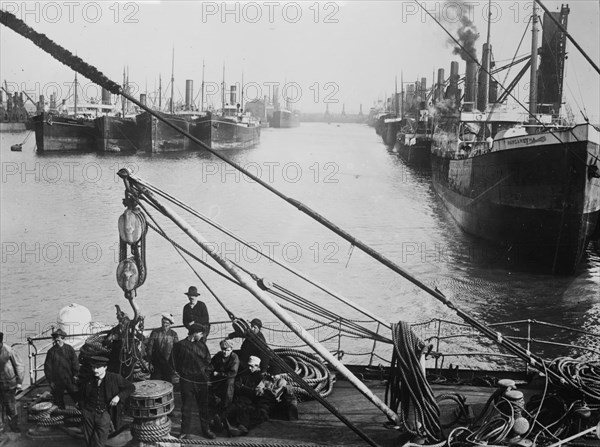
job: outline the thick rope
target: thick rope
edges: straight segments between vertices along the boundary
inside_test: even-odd
[[[431,441],[437,442],[442,439],[439,408],[430,386],[426,380],[425,373],[420,364],[420,357],[425,345],[412,331],[407,323],[402,321],[393,325],[392,335],[394,340],[394,350],[390,372],[390,379],[387,386],[385,398],[387,404],[389,396],[390,408],[399,414],[406,430],[411,434],[425,437]]]

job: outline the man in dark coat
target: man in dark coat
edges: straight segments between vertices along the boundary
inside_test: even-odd
[[[209,429],[209,418],[208,402],[209,374],[211,355],[203,339],[205,327],[200,324],[192,324],[188,331],[188,336],[174,345],[171,356],[174,367],[180,378],[180,391],[182,402],[182,418],[180,439],[186,439],[191,435],[192,415],[192,409],[194,401],[198,407],[202,432],[203,436],[209,439],[215,439],[215,434]]]
[[[147,351],[147,358],[154,368],[151,375],[151,380],[162,380],[171,382],[174,374],[173,368],[170,362],[170,357],[174,344],[178,342],[178,334],[170,328],[174,322],[173,315],[169,313],[162,314],[161,323],[162,327],[157,329],[152,330],[148,340]]]
[[[203,325],[205,329],[203,332],[203,339],[204,343],[210,331],[209,313],[206,304],[198,299],[200,295],[195,286],[190,286],[188,290],[189,291],[184,294],[188,296],[189,302],[183,307],[183,324],[189,331],[190,325],[197,324]]]
[[[65,389],[69,394],[75,403],[77,401],[77,388],[75,384],[76,378],[79,372],[80,365],[74,348],[65,342],[66,333],[59,327],[52,335],[54,345],[47,353],[44,365],[44,370],[45,376],[49,383],[55,403],[61,409],[65,408],[64,395]]]
[[[223,422],[227,431],[229,436],[238,436],[247,434],[249,429],[269,419],[269,409],[268,405],[263,405],[263,400],[264,388],[261,386],[263,378],[260,367],[261,360],[257,357],[251,356],[248,361],[248,368],[241,372],[236,379],[233,403],[223,412]]]
[[[245,370],[248,364],[249,359],[252,355],[261,359],[261,364],[260,368],[262,372],[267,372],[270,365],[270,356],[262,351],[256,343],[250,337],[246,337],[244,333],[239,331],[239,327],[234,325],[236,331],[229,334],[228,339],[237,338],[245,338],[238,353],[240,361],[240,371]],[[262,344],[266,345],[266,341],[264,335],[261,331],[262,327],[262,321],[255,317],[250,323],[250,329],[255,336],[262,340]]]
[[[215,422],[215,426],[217,429],[221,428],[221,420],[220,416],[223,412],[233,401],[235,380],[239,367],[239,359],[237,354],[233,353],[233,346],[229,340],[225,339],[220,342],[221,351],[214,355],[211,361],[213,372],[211,390],[214,397],[216,409]]]
[[[108,410],[115,407],[121,402],[125,401],[135,390],[135,386],[117,373],[107,372],[108,358],[95,356],[90,359],[93,372],[93,376],[81,385],[79,403],[82,414],[82,422],[84,435],[87,447],[104,447],[108,436],[111,424],[111,418]]]

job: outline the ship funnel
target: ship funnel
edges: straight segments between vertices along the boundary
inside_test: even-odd
[[[233,84],[230,88],[230,103],[231,105],[235,105],[236,103],[236,86],[234,85]]]
[[[145,106],[147,105],[147,97],[145,93],[141,93],[140,96],[140,103]]]
[[[444,88],[444,75],[445,73],[443,68],[438,69],[437,85],[436,92],[436,102],[438,102],[442,100],[444,95],[443,96]]]
[[[476,77],[477,67],[477,63],[473,61],[468,61],[466,67],[465,94],[465,111],[468,107],[472,110],[477,99],[477,81]],[[467,105],[468,102],[471,105]]]
[[[458,87],[459,75],[458,71],[459,69],[459,65],[457,61],[452,61],[451,64],[450,72],[449,87],[447,91],[447,98],[453,100],[457,104],[460,100]]]
[[[488,102],[490,85],[489,84],[490,78],[489,73],[491,65],[490,61],[491,57],[491,45],[487,43],[483,44],[481,68],[479,74],[479,80],[477,101],[477,108],[482,111],[486,110]]]
[[[102,100],[102,104],[106,105],[110,105],[111,103],[111,96],[110,92],[107,89],[103,88],[102,87],[101,96]]]
[[[185,99],[185,108],[186,110],[190,110],[193,103],[193,80],[186,80]]]

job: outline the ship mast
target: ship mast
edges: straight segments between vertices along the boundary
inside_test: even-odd
[[[172,54],[172,67],[171,86],[171,90],[170,109],[170,113],[174,113],[174,49],[173,47]]]
[[[77,78],[77,72],[75,72],[74,87],[74,116],[76,119],[77,113],[77,98],[78,100],[77,93],[77,89],[78,85]]]
[[[158,101],[159,99],[158,106],[158,110],[161,111],[162,107],[162,80],[160,72],[159,74],[159,96]]]
[[[225,66],[223,63],[222,78],[222,112],[224,115],[225,111]]]
[[[204,101],[204,97],[205,77],[205,64],[203,59],[202,74],[201,94],[201,102],[200,111],[203,112]]]
[[[535,0],[532,0],[532,38],[531,55],[530,78],[529,112],[529,125],[532,126],[536,124],[537,104],[537,73],[538,63],[537,59],[538,53],[538,35],[537,24],[538,20],[537,11],[537,5]],[[528,133],[534,133],[533,127],[528,127]]]
[[[487,40],[483,47],[482,61],[483,75],[480,79],[483,81],[480,91],[479,108],[482,112],[486,111],[489,100],[489,96],[491,56],[491,46],[490,42],[491,38],[491,23],[492,15],[491,0],[489,0],[488,11],[489,11],[487,33]]]

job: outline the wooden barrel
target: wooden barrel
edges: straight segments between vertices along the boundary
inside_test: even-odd
[[[148,380],[134,383],[135,390],[130,397],[129,408],[129,412],[132,417],[142,419],[152,419],[162,417],[171,413],[174,408],[174,400],[173,385],[169,382],[158,380]]]

